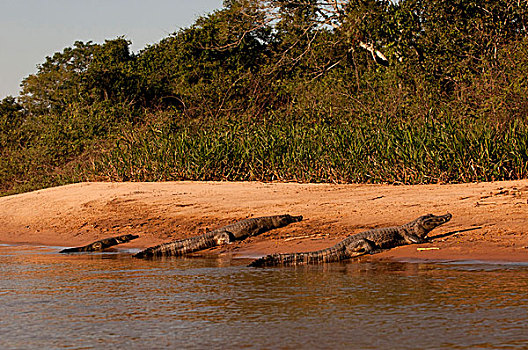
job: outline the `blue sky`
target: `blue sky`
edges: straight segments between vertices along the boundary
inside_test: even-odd
[[[183,27],[191,25],[198,16],[206,14],[222,7],[223,0],[53,0],[0,0],[0,99],[8,95],[18,96],[21,79],[35,72],[37,64],[44,62],[45,57],[72,45],[76,40],[100,42],[123,35],[132,42],[131,48],[135,53],[149,44],[154,43]]]

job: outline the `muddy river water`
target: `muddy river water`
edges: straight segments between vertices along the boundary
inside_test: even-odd
[[[153,261],[133,259],[129,252],[65,255],[58,254],[59,248],[0,245],[0,349],[86,349],[97,348],[158,349],[390,349],[528,349],[528,264],[468,262],[381,262],[372,260],[318,266],[258,269],[245,267],[249,260],[224,258],[184,258]]]

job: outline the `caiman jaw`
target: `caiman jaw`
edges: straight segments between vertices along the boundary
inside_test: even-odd
[[[452,216],[452,214],[448,213],[444,215],[442,215],[438,217],[441,221],[438,225],[441,225],[451,220]]]
[[[427,232],[428,232],[441,225],[442,225],[451,220],[452,216],[452,214],[448,213],[444,215],[435,216],[433,215],[429,218],[427,218],[423,225]]]

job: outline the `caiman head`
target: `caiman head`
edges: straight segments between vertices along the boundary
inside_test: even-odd
[[[278,215],[273,217],[274,225],[274,226],[278,227],[282,227],[288,225],[288,224],[302,221],[303,217],[304,216],[294,216],[287,214],[283,214],[285,215]]]
[[[431,231],[437,227],[447,222],[452,218],[452,214],[448,213],[447,214],[438,216],[431,214],[424,215],[411,222],[406,225],[408,230],[409,231],[415,234],[421,238],[423,238]]]
[[[132,240],[139,238],[139,236],[138,235],[130,234],[125,234],[127,235],[123,235],[116,237],[115,238],[115,239],[118,244],[125,243],[126,243]]]

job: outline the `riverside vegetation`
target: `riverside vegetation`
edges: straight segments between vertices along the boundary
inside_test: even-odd
[[[321,1],[317,0],[226,0],[222,8],[135,54],[129,51],[130,42],[121,37],[100,44],[79,42],[45,59],[36,72],[23,80],[19,98],[7,97],[0,101],[0,194],[4,195],[85,180],[149,181],[172,180],[245,180],[323,182],[400,183],[407,184],[485,181],[527,178],[528,172],[528,5],[526,1],[404,0],[398,2],[374,0]]]

